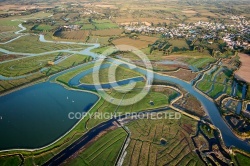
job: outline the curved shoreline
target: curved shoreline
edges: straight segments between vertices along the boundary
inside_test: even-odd
[[[22,89],[27,88],[34,85],[44,82],[49,81],[53,81],[53,79],[55,79],[62,74],[66,74],[64,73],[71,71],[69,70],[74,70],[84,66],[90,65],[90,64],[94,62],[92,61],[89,62],[81,64],[78,65],[73,67],[59,72],[51,75],[47,77],[41,78],[37,80],[26,84],[16,88],[12,89],[0,94],[0,98],[2,96],[4,96],[13,92],[18,91]],[[57,82],[59,83],[58,80]]]
[[[33,152],[31,151],[41,150],[53,145],[54,144],[56,143],[71,132],[73,130],[74,130],[77,125],[86,117],[84,115],[71,129],[61,136],[51,143],[47,145],[37,148],[23,149],[14,149],[0,150],[0,154],[2,152],[19,151],[26,151]],[[94,92],[81,89],[76,89],[68,87],[67,87],[63,84],[58,82],[55,84],[58,84],[64,87],[65,89],[73,91],[77,91],[91,93],[99,97],[99,98],[95,103],[87,112],[91,111],[99,102],[101,98],[102,97],[98,94]],[[49,83],[53,83],[55,82],[51,82]]]
[[[204,107],[213,124],[214,125],[218,128],[219,128],[221,132],[224,139],[223,140],[227,146],[229,146],[234,145],[234,146],[247,151],[250,151],[250,146],[247,142],[243,141],[236,136],[232,132],[227,125],[223,120],[219,113],[219,111],[215,104],[215,103],[205,96],[199,91],[189,83],[178,78],[173,77],[164,75],[138,67],[134,70],[144,74],[145,74],[146,71],[153,72],[154,76],[154,78],[164,81],[170,82],[176,84],[185,89],[191,94],[198,98],[201,103]],[[87,43],[65,42],[48,41],[44,39],[44,35],[39,35],[39,40],[42,42],[56,43],[71,44],[92,45],[94,46],[90,47],[89,47],[81,51],[76,52],[78,51],[63,50],[63,51],[68,52],[75,52],[86,55],[91,56],[95,58],[100,57],[101,55],[91,52],[92,49],[97,48],[101,45],[95,43],[91,44]],[[48,52],[44,52],[46,53],[34,54],[29,54],[30,56],[34,55],[36,56],[41,55],[48,54]],[[109,58],[113,63],[115,59]],[[132,65],[132,64],[125,62],[128,66]],[[58,50],[56,51],[51,51],[54,52],[59,52],[62,50]],[[5,49],[0,49],[0,51],[3,50]],[[4,50],[8,52],[10,51]],[[20,53],[18,54],[22,54],[24,53]],[[7,151],[11,151],[13,150],[9,150]],[[31,150],[34,151],[35,149]],[[237,145],[234,144],[236,143]]]
[[[154,79],[165,81],[176,84],[185,89],[199,100],[205,109],[206,112],[214,126],[215,126],[220,130],[222,134],[223,140],[228,147],[232,145],[243,150],[250,152],[250,144],[249,144],[245,141],[243,141],[239,138],[231,131],[229,127],[223,120],[218,109],[213,101],[205,96],[204,94],[199,91],[195,90],[197,89],[191,85],[191,84],[177,78],[171,77],[158,73],[154,73]],[[151,72],[153,72],[143,68],[139,67],[137,67],[136,71],[140,72],[145,74],[146,71]],[[116,59],[109,59],[115,63]],[[125,62],[128,66],[132,64]]]

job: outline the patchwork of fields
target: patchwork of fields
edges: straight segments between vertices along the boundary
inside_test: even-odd
[[[69,161],[64,164],[66,165],[82,165],[83,163],[87,165],[112,165],[115,163],[119,153],[121,147],[125,140],[127,134],[122,128],[118,128],[105,134],[91,145],[89,147],[83,148],[83,152],[79,154],[75,160],[69,160]]]
[[[126,37],[125,38],[121,38],[113,40],[112,43],[117,46],[118,45],[125,45],[132,46],[138,49],[140,49],[148,47],[149,44],[152,44],[152,39],[148,39],[150,38],[149,36],[146,41],[144,38],[134,39],[133,39]]]
[[[27,35],[29,36],[24,36],[18,39],[13,42],[3,45],[1,45],[1,48],[11,51],[15,52],[30,53],[41,53],[49,51],[60,50],[66,49],[81,48],[86,48],[86,46],[82,46],[77,44],[69,44],[71,45],[66,44],[62,44],[44,43],[39,41],[39,37],[34,35]]]
[[[219,97],[220,95],[225,94],[234,96],[238,96],[240,99],[242,96],[242,85],[237,83],[237,85],[233,82],[232,73],[233,72],[228,69],[223,67],[214,66],[205,74],[204,74],[203,78],[197,83],[196,87],[211,97],[215,99]]]
[[[127,124],[128,128],[131,133],[131,140],[127,149],[126,148],[127,153],[124,161],[124,165],[183,165],[192,164],[203,165],[202,161],[198,157],[193,150],[194,148],[190,137],[194,134],[195,130],[196,122],[186,117],[183,117],[179,120],[169,120],[165,119],[159,120],[151,120],[149,119],[137,120]]]
[[[147,2],[143,3],[139,1],[95,2],[82,1],[65,3],[60,0],[48,2],[32,2],[35,4],[16,5],[12,4],[0,6],[0,48],[14,53],[8,54],[0,52],[0,94],[17,90],[19,88],[34,83],[48,80],[49,76],[64,71],[53,81],[69,89],[86,91],[79,86],[71,86],[69,82],[73,77],[92,68],[95,63],[83,64],[88,62],[98,60],[98,56],[94,59],[90,56],[75,52],[89,48],[77,43],[99,43],[101,46],[90,51],[99,54],[104,54],[107,49],[114,47],[106,54],[107,58],[116,58],[142,67],[146,67],[138,56],[130,50],[118,50],[120,45],[132,46],[141,51],[147,56],[153,67],[153,71],[159,74],[178,78],[190,84],[215,104],[221,114],[221,118],[234,134],[240,138],[245,139],[249,137],[250,125],[246,112],[242,111],[250,97],[249,78],[249,57],[245,54],[238,53],[249,47],[249,41],[245,47],[228,46],[224,39],[229,34],[235,34],[232,43],[238,41],[242,45],[245,38],[240,36],[244,29],[239,32],[237,28],[242,27],[245,20],[249,20],[248,6],[240,3],[222,2],[178,1],[178,6],[174,0],[166,2],[161,1]],[[161,118],[156,119],[138,118],[126,118],[112,121],[112,125],[101,132],[62,163],[62,165],[116,165],[118,160],[122,161],[122,165],[167,165],[171,166],[180,165],[228,165],[232,164],[238,166],[247,165],[250,160],[248,155],[232,148],[232,154],[224,144],[219,131],[211,123],[210,118],[200,101],[184,89],[172,84],[154,81],[149,93],[141,100],[133,104],[126,101],[142,92],[147,80],[146,76],[127,68],[117,65],[116,72],[109,73],[110,67],[99,70],[99,82],[105,83],[137,77],[142,77],[146,80],[138,81],[132,91],[117,91],[114,87],[104,91],[111,96],[109,102],[100,96],[98,103],[89,103],[89,113],[120,113],[118,114],[158,111],[164,109],[164,113],[173,113],[184,112],[187,116],[181,114],[181,119]],[[42,149],[31,151],[13,151],[0,153],[0,165],[42,165],[67,148],[92,129],[96,130],[98,124],[107,122],[106,118],[96,118],[92,115],[83,117],[76,126],[63,137],[51,145]],[[94,84],[92,72],[79,79],[79,84]],[[43,34],[47,40],[53,40],[57,42],[39,42],[39,34]],[[20,29],[19,23],[27,28],[22,34],[14,33]],[[114,97],[120,101],[119,105],[111,104]],[[77,42],[74,44],[63,44],[56,41],[64,41]],[[228,26],[235,23],[236,19],[241,20],[240,25]],[[209,28],[203,27],[203,21],[208,22]],[[4,43],[19,36],[20,38],[4,44]],[[74,53],[68,53],[64,50],[69,50]],[[0,121],[4,118],[0,113]],[[190,31],[190,27],[197,27]],[[91,92],[96,93],[95,89]],[[24,57],[28,55],[34,56]]]
[[[15,79],[0,80],[0,91],[5,91],[24,84],[29,83],[40,78],[44,77],[74,66],[79,65],[77,64],[88,62],[92,60],[92,58],[87,56],[74,54],[58,53],[53,53],[55,54],[50,54],[41,56],[29,57],[15,61],[11,61],[7,63],[2,64],[0,67],[1,70],[0,75],[6,77],[12,77]],[[52,65],[49,65],[48,62],[53,62],[56,64]]]

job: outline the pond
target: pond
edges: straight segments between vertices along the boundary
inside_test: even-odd
[[[20,90],[0,97],[0,131],[1,135],[0,142],[0,150],[10,149],[37,148],[47,145],[58,139],[72,128],[78,121],[77,119],[71,120],[67,117],[69,112],[85,112],[89,110],[91,106],[95,104],[98,101],[99,97],[92,93],[65,89],[64,87],[58,84],[48,82],[44,82]]]

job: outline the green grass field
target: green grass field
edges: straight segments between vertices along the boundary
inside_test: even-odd
[[[186,41],[187,40],[179,39],[172,39],[167,41],[173,46],[173,52],[177,52],[181,50],[189,50],[189,47]]]
[[[0,23],[0,32],[10,32],[5,34],[0,34],[0,42],[6,41],[16,36],[13,32],[20,29],[18,26],[22,21],[11,21],[12,19],[35,20],[44,18],[44,20],[55,20],[55,27],[59,27],[65,25],[80,25],[82,30],[89,30],[90,34],[81,41],[86,42],[100,43],[101,46],[112,45],[109,41],[110,37],[115,35],[104,32],[100,35],[93,33],[93,30],[103,30],[112,32],[113,28],[120,30],[117,23],[131,23],[135,21],[152,23],[156,24],[166,22],[167,26],[177,26],[179,22],[215,21],[222,21],[217,18],[228,20],[228,16],[225,12],[228,6],[233,6],[233,12],[246,14],[248,20],[250,15],[246,12],[248,8],[240,3],[234,5],[225,3],[215,2],[211,7],[204,5],[200,1],[190,2],[178,1],[178,5],[173,1],[169,1],[165,4],[162,2],[150,2],[130,4],[130,2],[118,2],[114,5],[115,9],[105,6],[97,6],[96,3],[90,4],[86,3],[80,4],[63,3],[58,5],[58,2],[54,3],[41,3],[41,7],[45,4],[55,8],[51,10],[41,9],[43,11],[32,14],[20,16],[18,14],[7,18],[1,18]],[[203,165],[194,150],[195,148],[192,143],[190,137],[194,135],[197,129],[197,122],[187,117],[183,116],[178,120],[163,119],[153,120],[136,120],[126,124],[132,135],[123,165]],[[55,60],[59,53],[35,57],[31,57],[24,60],[15,61],[0,65],[0,74],[7,76],[17,76],[30,73],[36,74],[21,79],[8,81],[0,80],[0,92],[45,76],[45,74],[49,75],[63,69],[92,60],[83,55],[73,55],[66,60],[54,65],[49,66],[47,62]],[[21,161],[18,155],[3,157],[1,155],[21,153],[24,157],[24,165],[27,166],[41,165],[67,147],[73,142],[79,138],[89,129],[104,121],[104,119],[98,120],[86,117],[68,134],[56,143],[42,150],[1,152],[0,155],[0,166],[5,165],[9,166],[20,165]],[[118,154],[124,141],[126,134],[120,127],[101,136],[76,157],[64,165],[114,165]],[[111,104],[102,98],[90,112],[136,112],[168,105],[178,94],[175,90],[171,90],[165,93],[157,91],[153,88],[144,99],[135,104],[124,106],[119,106]],[[86,48],[85,46],[75,45],[45,43],[39,42],[38,36],[30,35],[0,47],[14,52],[39,53],[56,50],[69,49]],[[204,52],[192,51],[182,51],[189,48],[187,44],[184,40],[173,39],[169,41],[173,46],[173,51],[169,56],[176,56],[178,60],[201,70],[216,60],[205,50]],[[214,89],[207,95],[214,97],[225,88],[222,84],[226,79],[227,94],[231,94],[231,79],[223,73],[215,78]],[[124,99],[132,97],[139,93],[139,89],[146,83],[142,81],[136,84],[137,90],[127,93],[120,93],[113,90],[106,90],[110,95],[119,99],[124,103]],[[70,79],[77,74],[94,66],[91,64],[69,72],[58,77],[57,80],[67,84]],[[148,56],[150,60],[160,61],[168,58],[162,52],[164,51],[155,50],[150,54],[150,48],[146,48],[148,44],[147,43],[143,50]],[[116,74],[117,80],[133,77],[139,74],[119,68]],[[213,84],[210,77],[207,77],[196,86],[204,92],[208,91]],[[248,165],[250,158],[236,152],[236,157],[239,165]],[[54,27],[41,24],[35,28],[37,31],[51,33]],[[108,76],[107,69],[101,70],[101,82],[107,82]],[[222,54],[218,54],[218,58],[227,58],[234,55],[229,51]],[[84,13],[85,7],[97,12],[86,16]],[[132,59],[137,61],[137,57],[131,53],[125,53],[124,56]],[[90,74],[81,81],[93,84]],[[200,134],[196,139],[202,145],[207,144]],[[103,47],[91,51],[101,53],[107,48]],[[237,97],[241,96],[242,87],[238,86]],[[68,40],[66,39],[54,38],[51,34],[49,40]],[[49,67],[43,73],[37,72],[44,67]],[[218,49],[218,45],[213,44],[209,47],[213,49]],[[9,12],[12,12],[12,9],[4,11],[0,11],[0,14]],[[22,24],[28,29],[26,32],[30,29],[29,24]],[[65,22],[62,18],[70,18],[69,22]],[[106,17],[111,14],[110,20],[101,18]],[[248,98],[250,98],[250,87],[248,90]],[[162,144],[161,140],[165,140],[167,144]],[[149,101],[153,101],[154,105],[150,105]],[[40,6],[39,2],[32,5]],[[140,42],[140,38],[134,42],[136,43]],[[164,68],[158,65],[159,69]],[[201,16],[196,16],[197,12]],[[47,17],[53,14],[55,14],[51,17]],[[123,36],[129,36],[124,33]],[[29,9],[24,13],[29,12]]]
[[[201,53],[197,51],[179,51],[171,54],[170,53],[171,57],[176,57],[176,61],[177,60],[198,69],[198,70],[202,70],[203,69],[211,63],[213,63],[217,60],[209,55]],[[162,52],[164,51],[154,50],[150,55],[150,47],[148,47],[140,50],[146,54],[150,61],[161,61],[169,57]],[[127,52],[120,55],[125,58],[129,58],[131,60],[140,60],[139,57],[134,54],[130,52]],[[177,42],[178,40],[174,41]],[[180,45],[182,45],[181,42]]]
[[[240,153],[236,153],[236,156],[235,157],[239,166],[245,166],[249,164],[250,160],[250,158]]]
[[[89,20],[87,18],[83,18],[79,20],[74,22],[74,24],[79,24],[77,25],[81,24],[79,25],[85,24],[89,24]],[[61,15],[59,14],[58,14],[59,16]]]
[[[20,16],[20,19],[40,19],[38,18],[42,19],[40,18],[45,18],[51,15],[52,13],[40,11],[40,12],[29,14],[31,15],[24,16]]]
[[[110,44],[109,41],[109,37],[105,37],[95,36],[90,36],[87,42],[90,43],[100,43],[102,45],[106,45]]]
[[[81,30],[94,30],[95,28],[95,26],[91,24],[83,24],[81,28]]]
[[[76,166],[79,165],[96,165],[100,166],[105,165],[114,165],[116,161],[118,155],[123,143],[124,143],[127,134],[122,128],[118,128],[109,132],[102,136],[96,141],[94,143],[87,147],[88,148],[76,156],[76,157],[65,164],[70,165]]]
[[[204,82],[199,82],[197,85],[198,89],[199,89],[204,92],[208,91],[212,85],[212,83],[208,81],[202,81]]]
[[[1,45],[1,48],[9,50],[9,51],[27,53],[41,53],[49,51],[60,50],[66,49],[81,48],[86,48],[87,46],[80,45],[74,44],[66,44],[48,43],[40,42],[38,36],[30,35],[29,36],[25,36],[18,39],[10,43],[3,45]]]
[[[209,97],[210,96],[213,98],[215,98],[217,95],[218,94],[222,92],[223,92],[224,88],[224,85],[220,84],[216,84],[215,82],[214,87],[214,89],[209,93]]]
[[[99,30],[104,29],[118,28],[119,26],[117,24],[110,22],[105,22],[103,23],[94,23],[94,26],[97,27],[95,28]]]
[[[72,55],[68,58],[66,60],[62,61],[57,64],[53,65],[48,65],[48,61],[55,61],[60,58],[64,56],[69,56],[69,54],[65,53],[53,53],[55,54],[50,54],[41,56],[29,57],[24,59],[12,61],[5,63],[0,65],[0,75],[2,75],[8,77],[12,77],[26,75],[28,76],[22,78],[10,80],[0,80],[0,91],[8,90],[8,89],[31,82],[34,80],[44,76],[47,75],[47,76],[68,68],[78,65],[80,63],[84,63],[92,60],[92,58],[87,56],[81,55],[75,54],[77,55]],[[41,72],[40,69],[46,69]],[[31,74],[33,75],[28,75]]]
[[[200,128],[206,135],[207,136],[210,138],[214,138],[214,131],[215,130],[211,129],[211,127],[207,126],[209,125],[203,124],[200,126]]]
[[[45,75],[39,72],[38,72],[36,73],[35,73],[31,75],[24,78],[17,79],[6,81],[8,80],[0,80],[0,91],[8,90],[12,88],[16,87],[20,85],[25,85],[23,84],[29,83],[38,79],[44,76],[45,76]]]
[[[69,80],[75,76],[76,75],[80,73],[85,70],[92,68],[94,65],[95,64],[89,64],[89,65],[81,67],[72,71],[66,73],[62,75],[61,75],[55,79],[66,84],[68,84]]]
[[[177,54],[178,55],[184,55],[189,56],[193,58],[209,58],[207,57],[214,58],[212,57],[211,56],[210,54],[209,51],[205,50],[202,51],[204,52],[202,52],[195,50],[193,51],[181,51],[174,53],[173,54],[173,55]]]
[[[36,26],[35,25],[34,30],[39,31],[49,31],[53,29],[54,28],[56,28],[49,25],[41,24]]]
[[[15,156],[7,156],[1,157],[0,155],[0,165],[3,166],[11,166],[9,165],[13,166],[16,166],[21,164],[21,160],[19,156],[17,155],[13,155]]]
[[[54,73],[64,69],[72,67],[78,65],[78,64],[87,62],[92,60],[92,58],[91,57],[82,55],[75,54],[73,55],[72,55],[68,58],[57,64],[52,66],[46,71],[46,75],[51,75],[49,74]]]
[[[124,131],[117,133],[121,129],[116,129],[115,131],[111,131],[100,138],[91,145],[87,147],[87,149],[82,152],[75,158],[71,160],[65,164],[75,165],[79,164],[88,165],[113,165],[115,161],[117,155],[121,147],[121,145],[124,141],[125,136]],[[165,96],[161,93],[151,91],[147,97],[138,103],[128,106],[118,107],[107,102],[102,100],[94,109],[98,110],[98,112],[114,112],[117,107],[118,112],[136,112],[140,110],[143,110],[161,106],[168,104],[167,95]],[[123,99],[129,98],[137,93],[130,93],[124,94],[113,92],[109,95],[111,95],[117,98]],[[103,121],[97,119],[91,118],[87,123],[87,127],[91,128],[96,125]],[[154,102],[155,106],[149,105],[149,101],[151,98]],[[162,122],[156,122],[150,121],[148,124],[152,125],[152,123],[157,124]],[[138,130],[142,130],[142,132],[146,132],[146,130],[138,128]],[[153,134],[156,130],[149,130]],[[172,96],[169,92],[168,96]],[[177,92],[172,91],[173,94]],[[133,133],[132,134],[136,134],[139,132]]]
[[[23,156],[24,154],[25,160],[24,165],[31,165],[35,164],[37,165],[41,165],[54,155],[68,146],[74,141],[81,136],[87,129],[85,128],[91,129],[92,128],[101,122],[102,122],[106,119],[99,119],[101,120],[86,117],[63,139],[60,140],[55,144],[44,149],[32,152],[22,151]],[[177,92],[173,91],[170,91],[171,93],[165,95],[161,93],[152,91],[142,100],[138,103],[131,105],[117,108],[119,112],[135,112],[159,107],[167,105],[169,101],[168,96],[173,96],[171,95]],[[105,100],[101,99],[89,113],[100,112],[114,112],[118,106],[111,104]],[[109,158],[106,162],[112,163],[114,158],[116,158],[117,150],[120,150],[121,144],[119,143],[113,143],[115,151],[110,152],[110,156],[105,158]],[[138,93],[134,92],[125,94],[112,92],[111,96],[115,95],[114,96],[121,99],[123,98],[127,98]],[[82,68],[80,68],[75,71],[73,71],[61,76],[62,78],[69,79],[78,72],[85,70]],[[88,159],[92,159],[94,157],[98,158],[107,153],[101,153],[94,156]],[[150,99],[154,101],[154,105],[150,105],[149,103]],[[77,159],[76,164],[83,161]],[[92,160],[93,164],[99,160]],[[143,86],[145,84],[136,85],[139,87]],[[104,160],[100,160],[100,164],[102,164]],[[92,151],[96,149],[92,148],[89,150]],[[90,67],[91,66],[86,66],[85,69]],[[107,149],[112,151],[112,148]],[[14,150],[13,153],[17,153]],[[1,155],[6,153],[0,153]],[[73,165],[75,161],[72,161]],[[106,138],[103,140],[107,140]]]
[[[148,53],[150,52],[150,48],[149,47],[147,48],[141,49],[141,51],[147,55],[148,59],[154,61],[158,61],[163,60],[164,56],[163,57],[163,53],[162,51],[154,50],[152,54]],[[131,52],[124,52],[126,53],[122,53],[121,55],[123,58],[127,58],[131,60],[141,60],[140,57],[139,57],[133,53]]]
[[[216,61],[217,60],[211,57],[207,57],[205,58],[187,58],[185,61],[186,63],[197,68],[197,69],[201,69],[200,70],[206,67],[207,65]]]
[[[202,80],[200,80],[197,84],[197,88],[203,92],[205,93],[209,92],[207,95],[214,99],[218,97],[219,97],[220,94],[226,94],[230,96],[232,91],[232,81],[233,83],[232,71],[226,67],[217,66],[213,66],[204,76]],[[239,97],[241,97],[242,93],[242,87],[239,83],[238,89],[236,95]],[[211,88],[213,84],[213,89],[210,91],[209,91]]]
[[[1,18],[0,21],[0,32],[16,31],[20,29],[18,26],[21,22],[22,21],[10,21],[14,18]]]
[[[125,68],[120,66],[112,65],[115,69],[116,67],[115,73],[111,73],[109,72],[110,68],[106,68],[99,71],[99,77],[100,83],[105,83],[119,81],[125,79],[141,76],[140,74],[131,70],[129,70]],[[93,81],[93,75],[92,73],[87,75],[80,80],[81,83],[94,84]],[[97,76],[97,71],[96,74]]]
[[[166,118],[160,119],[145,119],[135,120],[127,124],[128,129],[131,133],[131,140],[127,149],[127,154],[124,161],[123,165],[186,165],[191,162],[197,165],[204,165],[194,151],[193,153],[194,146],[192,142],[190,137],[194,134],[196,130],[196,126],[197,122],[183,115],[179,120],[175,119],[170,119]],[[176,113],[173,111],[166,111],[169,112]],[[164,141],[165,143],[161,142]]]
[[[52,53],[54,54],[50,54],[41,56],[30,57],[18,60],[7,62],[3,64],[0,65],[0,74],[4,76],[9,77],[18,76],[30,73],[35,72],[41,69],[47,65],[48,61],[52,61],[61,53]]]
[[[118,106],[111,103],[105,101],[104,103],[97,108],[99,113],[100,112],[108,112],[113,113],[115,112],[123,114],[126,113],[143,111],[144,110],[152,109],[166,106],[173,100],[178,96],[176,91],[174,90],[169,90],[168,92],[164,93],[158,92],[154,90],[151,90],[144,98],[136,103],[133,104],[127,103],[129,105],[123,106]],[[141,89],[145,84],[145,82],[137,82],[137,85],[135,89],[131,91],[126,93],[122,93],[114,91],[115,90],[110,91],[109,95],[113,97],[121,100],[121,103],[125,104],[124,101],[127,98],[131,98],[137,95],[141,90]],[[91,127],[96,125],[104,121],[104,119],[90,119],[87,126],[91,128]],[[154,105],[150,104],[150,101],[153,101]],[[175,96],[174,98],[171,96]]]
[[[227,51],[223,53],[218,55],[217,57],[220,58],[228,58],[234,55],[234,52],[232,51]]]
[[[107,19],[100,19],[98,20],[93,20],[93,23],[99,24],[106,23],[111,23],[113,22]]]
[[[99,47],[92,50],[91,51],[95,53],[101,54],[105,51],[111,47],[105,46],[101,47]]]
[[[11,31],[8,32],[6,32],[0,33],[0,42],[5,42],[18,36],[20,36]]]

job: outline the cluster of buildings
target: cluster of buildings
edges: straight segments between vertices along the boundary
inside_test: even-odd
[[[250,27],[248,21],[247,22],[243,16],[231,16],[230,19],[232,23],[227,24],[222,22],[221,23],[209,22],[199,21],[195,23],[185,24],[179,24],[171,27],[165,27],[146,25],[129,25],[123,26],[127,32],[146,33],[150,33],[152,34],[159,33],[163,35],[167,38],[198,38],[207,39],[207,40],[211,39],[210,41],[212,44],[212,40],[223,39],[231,49],[236,47],[246,49],[250,49],[250,37],[249,39],[250,31]]]
[[[79,30],[80,28],[80,26],[78,25],[66,25],[62,27],[63,30],[68,31],[75,30]]]
[[[142,32],[147,33],[153,33],[151,34],[156,33],[163,33],[167,30],[166,29],[165,27],[155,27],[143,25],[139,26],[126,26],[124,27],[126,31],[133,32],[144,33]]]
[[[226,34],[225,37],[222,38],[224,42],[226,42],[228,47],[231,49],[235,48],[236,46],[237,48],[240,47],[244,49],[249,49],[250,47],[249,39],[247,40],[235,40],[236,37],[237,39],[237,35],[233,34]]]
[[[240,48],[238,47],[245,49],[249,49],[250,47],[250,37],[249,39],[250,33],[250,26],[247,20],[246,21],[244,16],[233,16],[229,18],[235,22],[236,23],[229,26],[234,29],[236,33],[225,33],[225,34],[222,39],[225,41],[230,48],[236,48],[234,47]]]
[[[101,14],[100,13],[95,11],[96,10],[86,9],[84,10],[86,11],[81,12],[85,15],[97,14]]]

